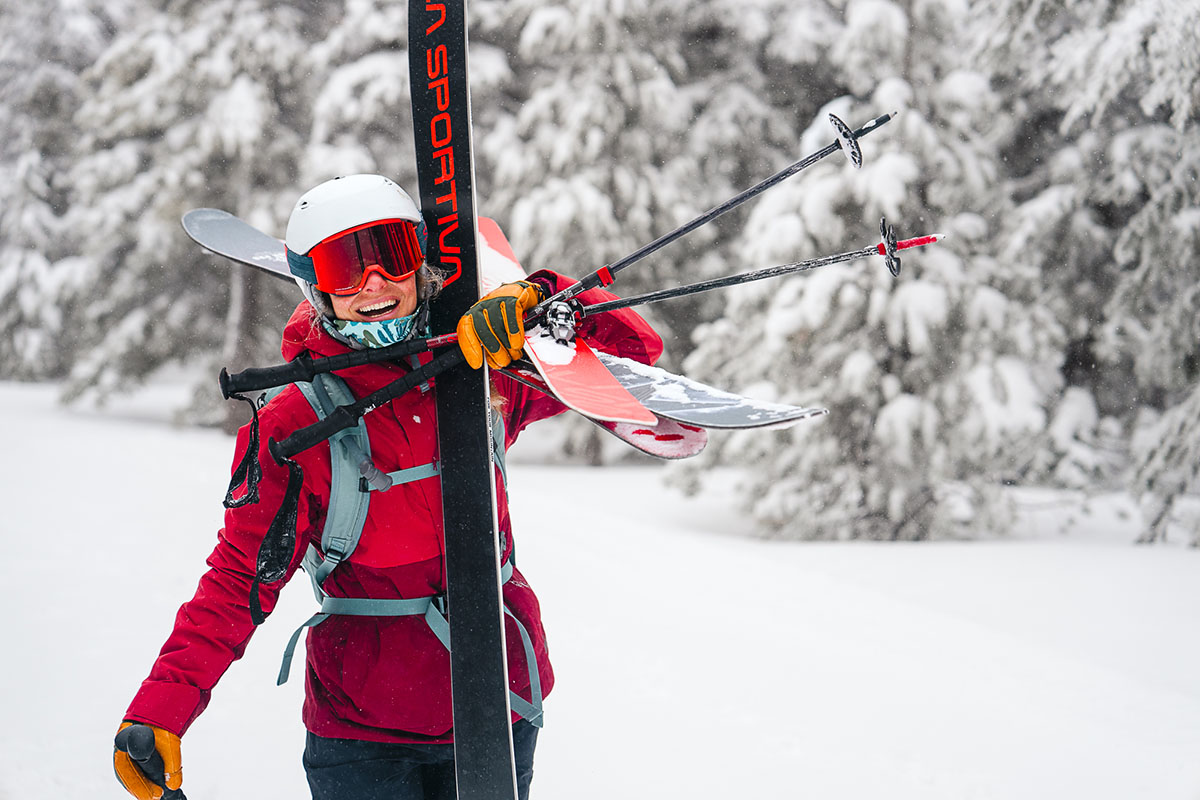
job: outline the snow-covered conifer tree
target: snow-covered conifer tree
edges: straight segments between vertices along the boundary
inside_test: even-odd
[[[690,375],[765,398],[830,407],[830,417],[774,434],[757,432],[717,437],[699,463],[683,466],[683,477],[694,482],[704,463],[750,465],[741,493],[756,525],[786,537],[914,539],[1000,529],[1008,517],[995,489],[1030,472],[1061,384],[1058,366],[1063,331],[1037,303],[1037,276],[997,259],[987,245],[1006,207],[997,185],[1001,167],[993,141],[998,95],[960,51],[968,9],[955,3],[850,0],[839,14],[824,4],[801,4],[775,21],[777,58],[807,62],[825,81],[806,88],[825,103],[801,137],[799,151],[813,151],[833,140],[826,111],[855,126],[882,112],[900,110],[900,118],[862,142],[866,161],[859,172],[833,157],[757,201],[739,245],[746,268],[864,247],[879,241],[878,220],[885,215],[901,238],[939,230],[952,234],[948,244],[904,254],[904,273],[894,280],[877,258],[774,282],[750,284],[728,293],[725,316],[696,330],[696,351],[686,363]],[[792,30],[810,30],[807,47],[787,49],[783,36]]]
[[[85,94],[79,75],[107,45],[115,28],[126,24],[136,10],[135,2],[67,2],[56,0],[44,3],[5,3],[0,6],[0,372],[7,376],[32,378],[61,377],[73,358],[75,337],[62,335],[71,328],[62,306],[80,276],[74,236],[63,220],[71,188],[65,176],[72,163],[77,136],[71,117]]]
[[[322,41],[314,46],[308,60],[316,88],[312,103],[312,127],[306,147],[302,172],[306,184],[311,185],[334,176],[359,172],[377,172],[390,176],[415,196],[417,190],[411,120],[407,46],[407,6],[386,0],[359,0],[347,3],[343,15],[328,15]],[[487,132],[503,101],[501,90],[508,92],[511,76],[505,51],[491,43],[485,20],[506,10],[491,11],[497,3],[471,2],[470,59],[474,130]],[[483,213],[489,213],[487,186],[491,171],[477,156],[477,188]]]
[[[505,16],[487,23],[497,44],[509,48],[510,65],[521,93],[493,127],[480,131],[480,154],[491,173],[492,188],[489,199],[529,267],[552,267],[577,276],[620,258],[727,198],[738,181],[770,164],[763,154],[781,137],[766,98],[755,89],[764,81],[739,45],[736,28],[715,25],[712,3],[654,2],[552,2],[523,0],[507,4]],[[667,248],[621,276],[620,292],[629,293],[705,275],[705,261],[720,228],[715,226]],[[656,308],[648,312],[669,331],[690,327],[686,314]]]
[[[1195,309],[1200,305],[1200,144],[1200,77],[1195,58],[1200,49],[1200,6],[1161,0],[1094,0],[1071,4],[1033,0],[989,0],[980,7],[985,57],[1014,89],[1010,106],[1026,113],[1006,148],[1016,156],[1014,182],[1020,203],[1005,233],[1005,249],[1016,252],[1045,276],[1047,299],[1072,336],[1065,372],[1070,383],[1092,392],[1100,412],[1133,430],[1133,491],[1144,498],[1148,540],[1164,538],[1174,499],[1197,482],[1193,442],[1200,440],[1200,419],[1195,412],[1200,385],[1200,330]],[[1027,134],[1036,126],[1042,134],[1031,141]]]
[[[312,119],[301,170],[305,187],[341,175],[365,172],[386,174],[415,195],[417,191],[412,139],[407,54],[407,6],[386,0],[359,0],[346,3],[342,15],[328,14],[323,21],[322,41],[313,46],[308,62],[314,74],[314,93],[311,99]]]
[[[79,295],[74,315],[82,338],[95,346],[74,364],[72,391],[104,394],[170,363],[194,366],[202,385],[211,386],[217,361],[235,368],[269,360],[276,350],[279,329],[293,294],[287,287],[218,261],[187,240],[178,227],[181,213],[196,206],[223,207],[266,229],[277,229],[297,193],[297,167],[310,112],[303,59],[310,44],[305,38],[307,5],[224,0],[204,3],[168,3],[122,34],[88,72],[91,95],[78,111],[82,155],[73,169],[71,226],[83,235],[81,254],[87,265],[87,290]]]

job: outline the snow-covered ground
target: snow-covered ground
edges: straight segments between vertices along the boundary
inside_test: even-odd
[[[1019,535],[1008,541],[887,545],[762,542],[737,535],[743,523],[719,487],[695,500],[662,489],[654,467],[591,469],[513,463],[511,479],[522,569],[540,591],[559,683],[548,702],[533,791],[536,798],[786,798],[1200,800],[1200,552],[1175,546],[1135,547],[1136,520],[1121,497],[1093,500],[1090,515],[1061,495],[1043,496]],[[164,639],[178,604],[189,597],[215,538],[232,441],[220,433],[174,428],[151,405],[126,402],[106,412],[61,409],[50,387],[0,383],[0,422],[6,454],[0,465],[4,556],[0,568],[7,609],[0,673],[0,797],[124,797],[111,772],[111,739],[125,707]],[[184,741],[185,789],[192,799],[307,797],[302,768],[301,680],[276,689],[274,677],[285,638],[312,608],[306,581],[296,581]]]

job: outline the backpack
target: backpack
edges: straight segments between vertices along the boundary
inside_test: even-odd
[[[439,641],[450,650],[450,634],[445,595],[406,599],[341,598],[328,596],[322,585],[338,565],[351,557],[358,544],[367,517],[372,491],[386,491],[397,485],[440,476],[440,464],[431,463],[384,474],[373,462],[365,420],[360,418],[357,424],[330,437],[331,463],[331,491],[319,549],[310,544],[302,562],[303,569],[309,574],[320,610],[293,632],[285,649],[276,685],[282,685],[288,678],[295,648],[302,633],[336,614],[352,616],[422,616]],[[318,373],[311,382],[295,382],[319,418],[323,419],[338,407],[356,402],[344,380],[332,373]],[[510,690],[511,708],[537,727],[542,725],[542,693],[532,641],[525,627],[505,605],[504,612],[517,624],[529,669],[531,700],[527,701]],[[501,415],[493,413],[492,444],[494,458],[501,471],[502,484],[507,487],[507,474],[504,461],[504,424]],[[514,571],[511,557],[501,568],[501,583],[507,583]]]

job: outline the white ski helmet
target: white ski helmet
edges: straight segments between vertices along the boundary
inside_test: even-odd
[[[317,280],[312,261],[307,255],[314,246],[343,232],[375,222],[398,219],[411,221],[416,225],[422,252],[426,249],[426,228],[416,203],[402,188],[385,176],[374,174],[357,174],[334,178],[311,189],[300,197],[290,215],[285,236],[286,253],[290,271],[306,296],[320,312],[332,317],[332,311],[327,297],[315,288]]]

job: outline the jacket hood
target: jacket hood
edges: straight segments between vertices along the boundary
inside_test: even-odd
[[[297,305],[284,329],[281,346],[281,353],[285,361],[291,361],[304,352],[309,351],[315,356],[323,357],[349,352],[350,348],[337,340],[327,332],[316,309],[306,300]]]

